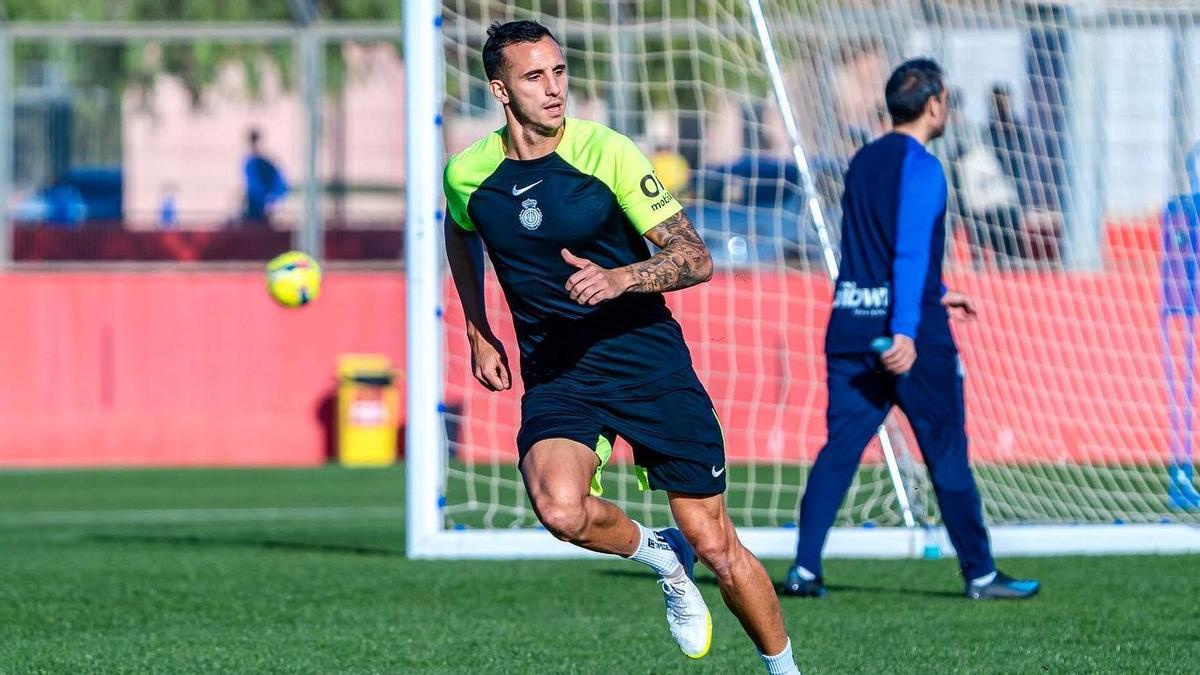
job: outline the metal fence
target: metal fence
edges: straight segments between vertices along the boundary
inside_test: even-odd
[[[261,260],[293,247],[327,259],[399,264],[402,254],[404,164],[402,26],[399,21],[374,23],[0,23],[0,200],[9,213],[0,241],[0,265],[117,262],[193,263]]]

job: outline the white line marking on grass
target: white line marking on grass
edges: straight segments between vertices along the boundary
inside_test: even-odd
[[[341,507],[286,507],[108,510],[46,511],[12,512],[0,514],[0,526],[8,527],[21,526],[135,524],[167,524],[172,523],[310,520],[336,520],[370,518],[402,518],[403,508],[396,506],[345,506]]]

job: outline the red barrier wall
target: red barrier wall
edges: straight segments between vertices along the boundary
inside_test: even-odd
[[[332,275],[317,303],[296,311],[276,307],[265,293],[261,273],[85,273],[5,274],[0,310],[8,325],[0,339],[0,464],[11,466],[93,465],[181,465],[312,464],[324,461],[326,440],[322,406],[333,393],[335,361],[339,353],[356,351],[388,353],[400,365],[404,347],[404,283],[400,273]]]
[[[404,280],[398,273],[335,273],[328,278],[322,298],[298,311],[277,308],[266,296],[259,273],[19,273],[4,275],[0,309],[8,324],[0,339],[0,465],[313,464],[325,459],[326,433],[322,409],[332,394],[336,355],[354,351],[386,353],[400,364],[404,351]],[[1167,444],[1156,285],[1152,273],[964,275],[950,281],[981,300],[982,320],[957,328],[967,373],[969,428],[977,461],[1162,462]],[[819,353],[830,285],[815,274],[722,274],[705,286],[670,296],[700,369],[725,423],[732,458],[811,459],[823,440],[823,361]],[[519,393],[488,394],[470,380],[457,302],[447,291],[448,400],[465,407],[461,452],[476,459],[512,458]],[[492,316],[511,341],[511,325],[497,311]]]

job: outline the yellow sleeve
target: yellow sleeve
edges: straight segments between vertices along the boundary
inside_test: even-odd
[[[456,156],[448,160],[444,173],[443,182],[448,214],[461,230],[472,232],[476,229],[467,212],[467,201],[472,190],[458,179],[456,168]]]
[[[621,208],[638,233],[643,235],[667,219],[683,210],[683,206],[664,186],[655,173],[651,163],[629,138],[619,134],[613,134],[613,140],[607,144],[607,151],[612,153],[613,171],[604,177],[615,195]]]

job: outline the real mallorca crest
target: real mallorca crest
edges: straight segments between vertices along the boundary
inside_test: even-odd
[[[320,292],[322,275],[319,264],[307,254],[296,251],[290,251],[273,258],[267,265],[267,289],[272,298],[282,306],[293,308],[303,306],[316,299]]]
[[[522,202],[523,208],[519,215],[519,220],[524,227],[529,230],[536,230],[542,222],[543,217],[543,213],[537,206],[537,201],[534,199],[527,199]]]

